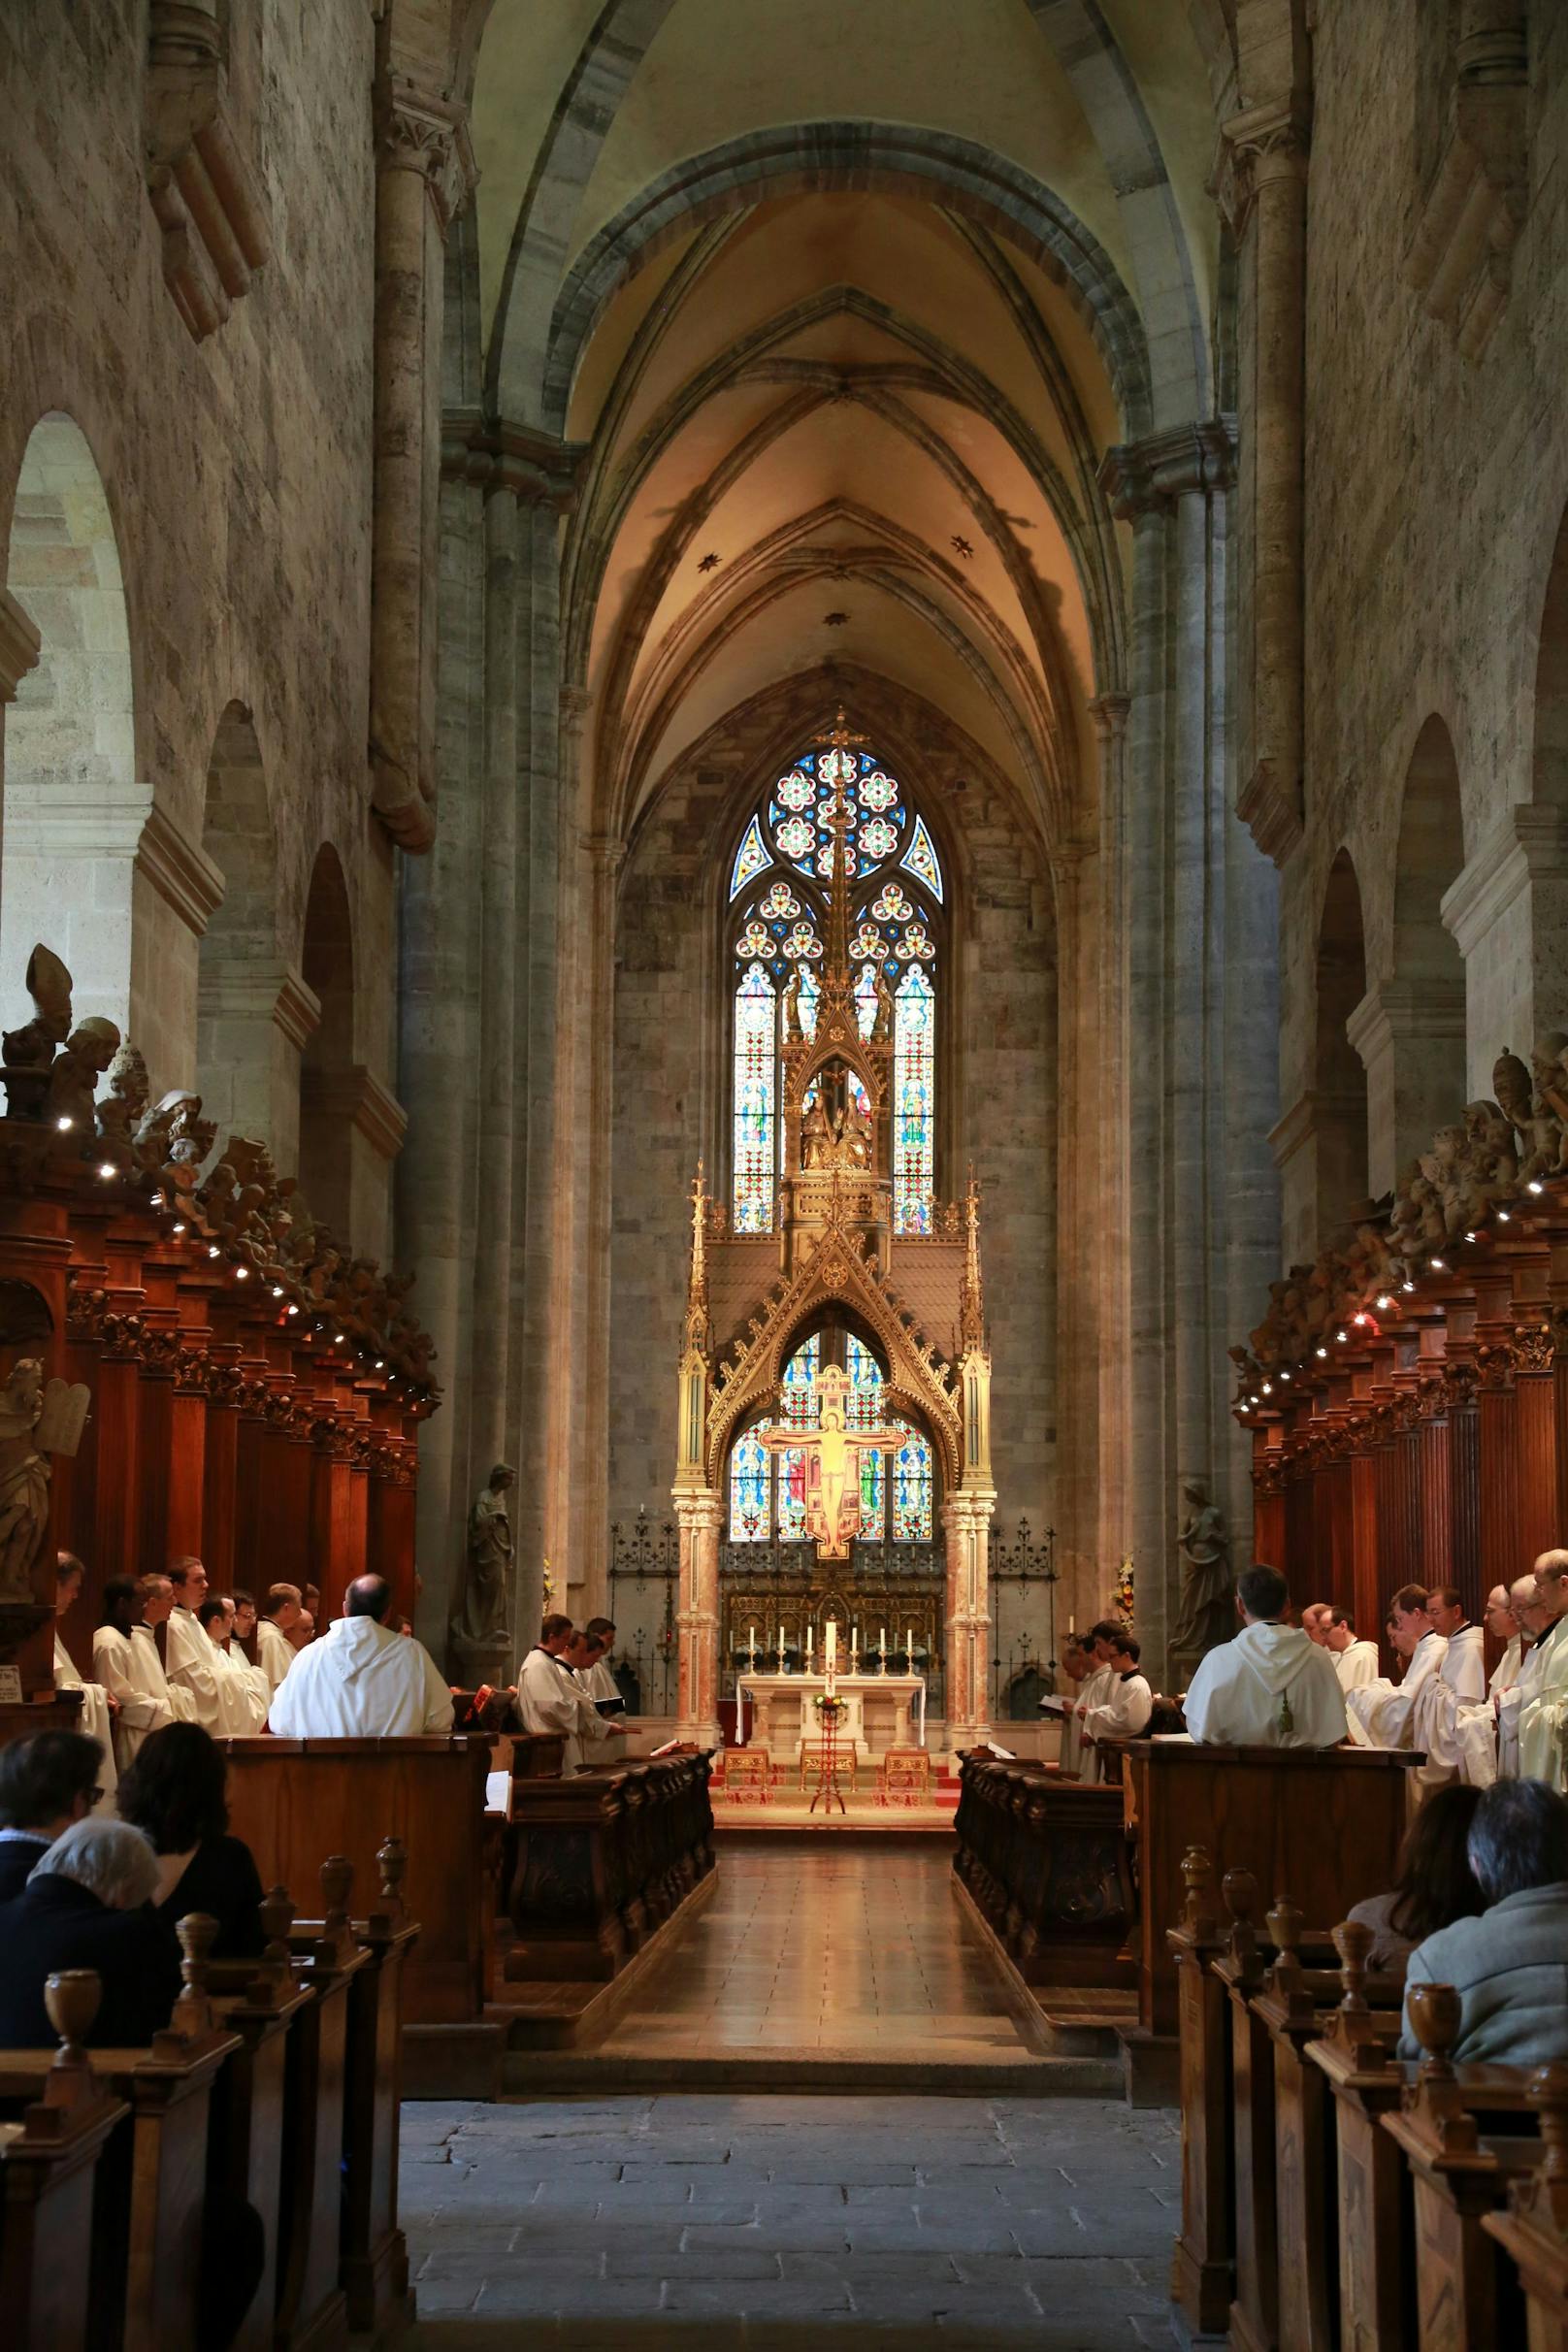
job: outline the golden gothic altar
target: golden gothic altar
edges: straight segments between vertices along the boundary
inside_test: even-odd
[[[681,1738],[717,1746],[721,1691],[730,1684],[721,1642],[727,1632],[719,1571],[733,1447],[780,1409],[784,1367],[802,1339],[831,1320],[856,1333],[882,1368],[883,1421],[917,1425],[930,1444],[943,1552],[941,1620],[945,1748],[971,1747],[989,1732],[989,1535],[996,1503],[990,1454],[990,1364],[981,1283],[979,1189],[972,1174],[963,1203],[931,1202],[926,1231],[898,1232],[893,1211],[895,1043],[884,1006],[864,1026],[850,952],[851,880],[846,862],[845,758],[854,738],[839,710],[822,769],[836,793],[826,821],[833,837],[828,935],[809,1035],[792,1003],[781,1033],[781,1163],[774,1231],[734,1232],[699,1167],[692,1194],[691,1256],[679,1367],[674,1509],[679,1529],[678,1721]],[[804,1617],[841,1613],[855,1532],[853,1501],[861,1454],[890,1444],[892,1428],[846,1426],[842,1390],[823,1367],[820,1424],[778,1440],[806,1458],[808,1532],[815,1541],[817,1575],[802,1594]],[[787,1677],[797,1704],[805,1678]]]

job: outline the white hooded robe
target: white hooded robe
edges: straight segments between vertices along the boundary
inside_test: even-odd
[[[1233,1639],[1207,1652],[1194,1671],[1185,1704],[1186,1726],[1192,1740],[1212,1745],[1328,1748],[1347,1738],[1346,1705],[1332,1658],[1298,1628],[1271,1621],[1246,1623]]]

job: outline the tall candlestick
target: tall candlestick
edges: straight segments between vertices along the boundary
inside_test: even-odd
[[[825,1658],[827,1670],[831,1673],[835,1665],[837,1652],[837,1620],[828,1620],[825,1629]]]
[[[879,1675],[885,1677],[887,1670],[887,1645],[886,1626],[879,1628],[878,1644]]]
[[[913,1631],[912,1626],[906,1629],[906,1650],[909,1672],[914,1673],[914,1653]]]

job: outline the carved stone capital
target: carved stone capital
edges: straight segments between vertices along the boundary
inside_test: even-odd
[[[1290,97],[1272,99],[1253,108],[1240,110],[1223,123],[1210,188],[1238,244],[1245,238],[1259,190],[1273,181],[1305,179],[1310,147],[1308,111],[1304,101]]]
[[[1141,514],[1172,508],[1179,498],[1224,492],[1233,484],[1236,439],[1235,418],[1220,415],[1187,423],[1133,443],[1113,445],[1101,461],[1096,478],[1117,520],[1129,520]]]
[[[382,170],[412,172],[423,179],[443,236],[472,194],[478,177],[469,131],[467,109],[420,89],[408,77],[388,71],[378,81],[376,92],[376,116],[378,159]]]
[[[1125,735],[1131,701],[1130,695],[1124,693],[1107,693],[1092,699],[1087,705],[1097,736],[1102,743],[1108,745],[1120,742]]]
[[[383,1160],[392,1160],[401,1149],[408,1124],[408,1114],[387,1087],[366,1065],[355,1063],[336,1070],[307,1071],[302,1077],[302,1105],[347,1121]]]
[[[212,0],[150,0],[143,127],[147,190],[163,237],[162,269],[171,295],[191,337],[200,341],[225,322],[233,301],[248,292],[254,273],[271,258],[270,231],[261,190],[238,144],[227,111],[227,87],[220,24]]]
[[[588,444],[571,442],[533,428],[484,418],[476,409],[452,409],[442,417],[441,479],[472,482],[489,494],[508,492],[525,505],[548,506],[561,514],[570,512],[575,504]]]
[[[10,590],[0,588],[0,704],[15,700],[21,679],[39,661],[41,650],[41,633]]]
[[[1237,818],[1250,829],[1258,848],[1277,865],[1282,866],[1305,835],[1298,782],[1278,760],[1261,757],[1236,798]]]

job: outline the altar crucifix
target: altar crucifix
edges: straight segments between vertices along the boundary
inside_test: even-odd
[[[861,1462],[863,1454],[877,1452],[894,1455],[904,1442],[905,1433],[892,1428],[849,1429],[846,1424],[846,1407],[852,1385],[848,1374],[838,1366],[825,1366],[815,1376],[811,1391],[818,1410],[816,1426],[783,1425],[759,1434],[760,1443],[770,1452],[800,1451],[804,1456],[806,1527],[816,1544],[818,1560],[844,1560],[861,1524]]]

